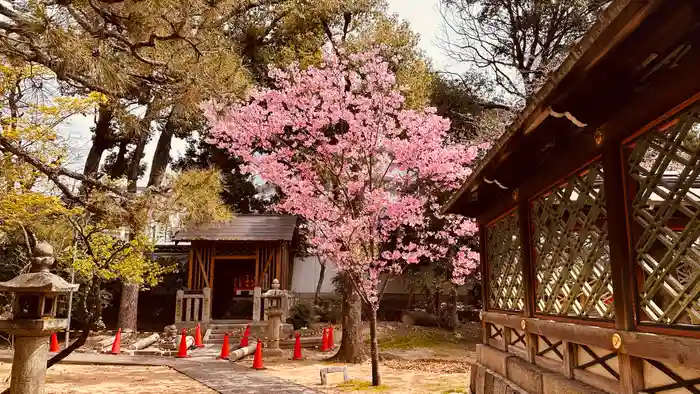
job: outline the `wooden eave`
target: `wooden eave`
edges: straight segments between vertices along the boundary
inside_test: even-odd
[[[700,89],[700,74],[696,70],[700,60],[700,4],[682,0],[613,1],[603,13],[594,27],[572,49],[568,58],[530,102],[491,150],[462,188],[445,207],[446,212],[463,214],[486,222],[515,206],[516,200],[528,199],[599,156],[601,147],[596,144],[596,134],[607,141],[620,141],[665,114],[675,106],[693,97]],[[579,127],[566,118],[557,118],[550,115],[550,110],[560,113],[568,113],[587,126]]]

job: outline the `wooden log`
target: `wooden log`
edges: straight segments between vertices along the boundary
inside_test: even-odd
[[[666,362],[697,369],[700,369],[700,339],[672,336],[660,335],[647,333],[629,332],[622,331],[618,333],[621,335],[622,341],[619,352],[628,354],[636,357],[656,360],[662,362]]]
[[[254,353],[256,349],[257,345],[257,343],[253,343],[246,347],[240,348],[235,350],[230,353],[229,358],[230,361],[236,361],[241,359]]]
[[[534,319],[526,319],[527,331],[544,336],[568,341],[574,343],[583,344],[597,347],[608,350],[615,350],[612,345],[612,336],[615,332],[615,330],[605,328],[569,323],[558,322],[550,320]]]
[[[166,348],[170,350],[178,350],[179,348],[180,343],[181,339],[181,335],[178,335],[178,336],[174,338],[170,341],[162,345],[165,349]],[[189,348],[193,346],[194,344],[194,337],[192,336],[187,336],[186,339],[187,347]]]
[[[483,312],[482,316],[485,321],[499,325],[505,326],[522,330],[521,321],[525,318],[522,316],[502,313],[492,312]]]
[[[110,336],[97,343],[94,347],[94,348],[98,349],[103,350],[106,348],[111,348],[112,345],[116,337],[116,335],[112,336]],[[121,333],[121,339],[122,341],[130,337],[131,333]]]
[[[156,333],[153,334],[147,337],[137,341],[134,343],[128,346],[129,351],[130,350],[139,350],[144,349],[152,345],[157,341],[160,339],[160,335]]]

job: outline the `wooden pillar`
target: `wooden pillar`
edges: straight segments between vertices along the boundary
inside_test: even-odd
[[[625,192],[627,165],[623,158],[619,143],[609,140],[603,148],[604,188],[607,212],[608,235],[610,252],[610,261],[613,289],[613,303],[615,310],[615,326],[617,330],[634,331],[636,327],[635,319],[636,289],[631,244],[629,237],[629,229],[628,200]],[[642,360],[619,352],[618,357],[619,362],[621,393],[626,394],[635,394],[644,389]]]
[[[275,253],[276,253],[275,260],[276,264],[274,277],[272,279],[279,279],[281,276],[281,270],[282,264],[281,260],[282,256],[282,243],[280,243],[279,245],[278,243]]]
[[[260,265],[260,246],[259,243],[256,247],[255,269],[255,276],[254,280],[255,286],[259,286]]]
[[[517,209],[518,213],[520,232],[521,249],[522,253],[521,260],[521,264],[523,276],[524,298],[524,317],[534,317],[536,309],[535,286],[535,270],[533,258],[533,250],[531,230],[532,231],[529,200],[519,201]],[[524,330],[526,337],[527,356],[529,361],[534,363],[536,357],[538,340],[537,335],[528,332],[528,327],[525,325]]]
[[[194,249],[192,245],[191,244],[188,256],[188,278],[187,287],[192,290],[193,284],[193,271],[194,267],[193,263],[194,257]]]
[[[486,225],[480,222],[479,227],[479,236],[480,258],[480,268],[482,287],[481,291],[482,301],[482,311],[488,311],[489,287],[489,283],[487,261],[486,251],[487,233]],[[481,320],[483,341],[484,344],[488,344],[489,335],[490,335],[489,328],[482,316]]]

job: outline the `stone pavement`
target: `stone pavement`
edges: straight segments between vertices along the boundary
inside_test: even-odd
[[[280,394],[318,394],[318,391],[275,377],[268,375],[264,371],[257,371],[231,362],[219,360],[209,356],[203,357],[205,352],[198,354],[202,349],[191,352],[194,357],[187,359],[179,359],[172,357],[159,357],[116,355],[87,353],[73,353],[60,362],[64,364],[101,365],[133,365],[168,366],[183,374],[220,393],[225,394],[273,393]],[[3,349],[0,353],[0,361],[12,363],[12,352]]]
[[[176,370],[222,394],[243,394],[266,393],[289,394],[318,394],[318,391],[278,378],[267,375],[262,371],[256,371],[237,364],[222,361],[218,362],[201,362],[177,359],[169,365]]]

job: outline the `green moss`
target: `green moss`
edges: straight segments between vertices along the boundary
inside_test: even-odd
[[[452,347],[460,341],[448,332],[421,332],[410,331],[402,333],[394,333],[379,340],[379,346],[381,350],[406,350],[418,348],[429,348]]]
[[[441,394],[467,394],[469,393],[467,389],[449,389],[441,392]]]
[[[372,386],[371,382],[367,381],[357,380],[350,380],[337,386],[337,388],[346,391],[353,391],[376,392],[384,392],[388,390],[388,386],[384,385]]]

